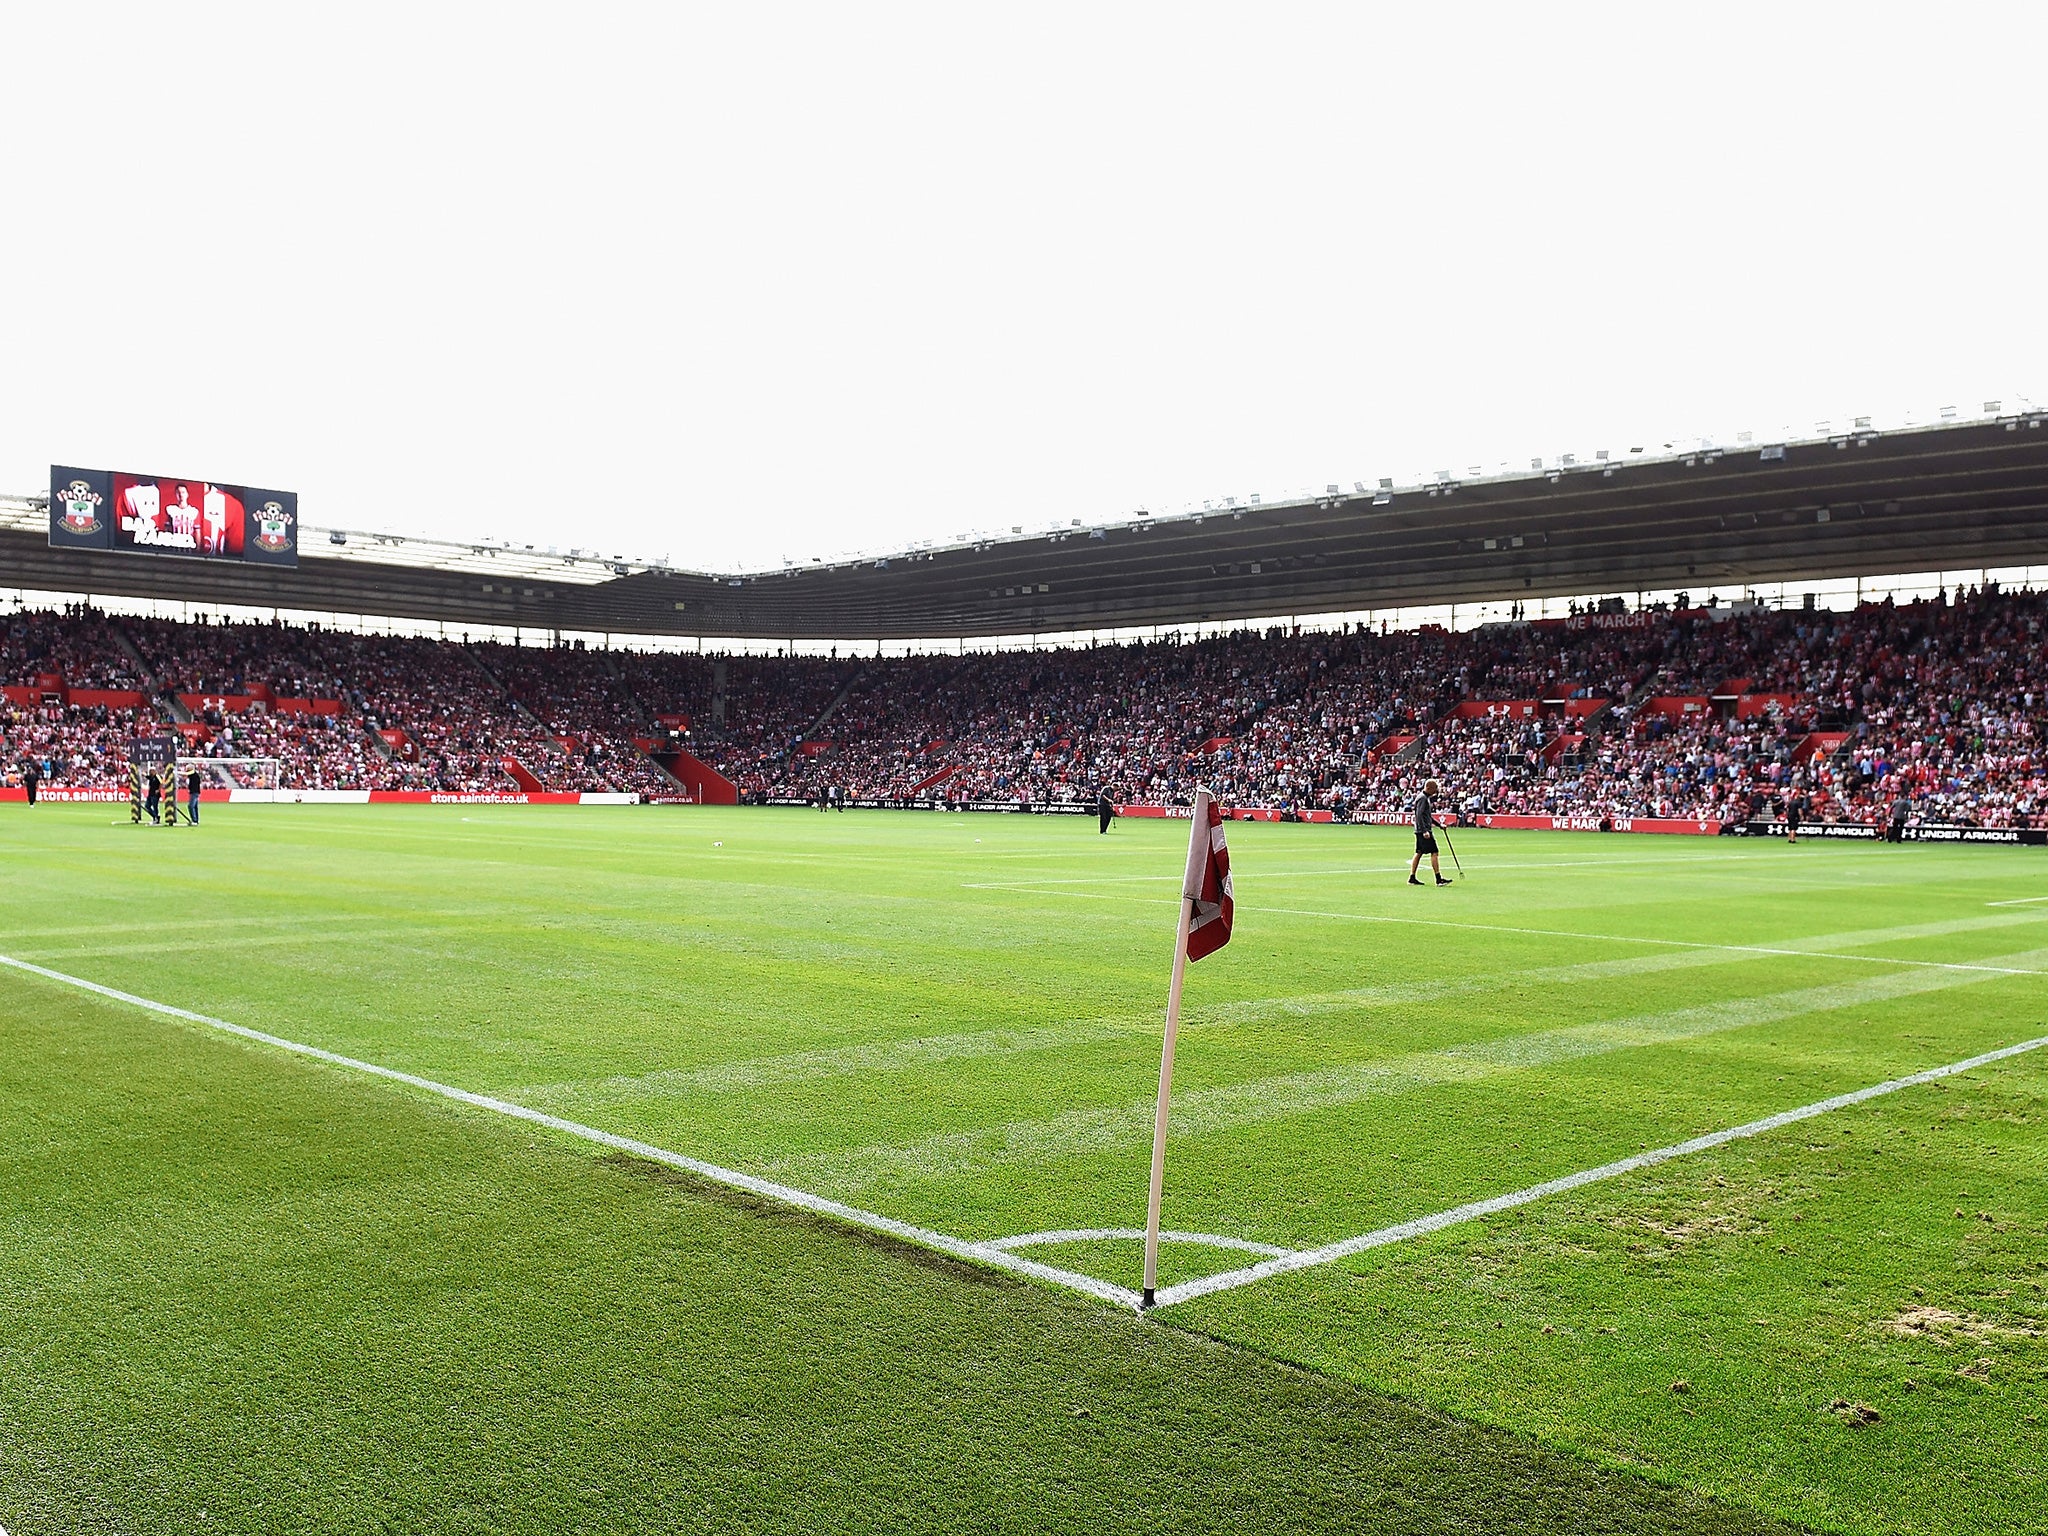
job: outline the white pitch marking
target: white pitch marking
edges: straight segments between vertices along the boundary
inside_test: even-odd
[[[2048,902],[2048,895],[1987,902],[1986,905],[1992,907],[2004,907],[2019,906],[2044,902]]]
[[[2048,1046],[2048,1037],[2041,1037],[1829,1098],[1737,1126],[1451,1209],[1317,1248],[1276,1257],[1243,1269],[1216,1274],[1162,1289],[1157,1295],[1156,1306],[1171,1305],[1301,1269],[1323,1265],[1363,1252],[1475,1220],[1567,1191],[1760,1134],[1875,1098]]]
[[[1143,1240],[1147,1234],[1142,1228],[1097,1228],[1056,1230],[1021,1235],[992,1240],[984,1246],[1007,1251],[1029,1246],[1112,1240]],[[1162,1230],[1158,1235],[1161,1242],[1214,1247],[1274,1256],[1290,1255],[1298,1251],[1277,1245],[1219,1235]]]
[[[1141,1299],[1135,1291],[1085,1275],[1028,1260],[991,1245],[970,1242],[562,1118],[152,1000],[1,954],[2,965],[110,999],[333,1065],[404,1084],[469,1106],[508,1116],[694,1174],[709,1181],[748,1192],[774,1202],[889,1235],[972,1262],[1023,1274],[1092,1295],[1120,1306],[1136,1309]]]
[[[149,999],[1,954],[2,965],[133,1006],[347,1069],[401,1083],[476,1108],[502,1114],[668,1166],[782,1204],[883,1233],[966,1260],[1044,1280],[1135,1311],[1143,1311],[1140,1293],[1097,1278],[1018,1257],[1007,1248],[1057,1240],[1139,1235],[1135,1229],[1087,1229],[973,1243],[562,1118]],[[2048,1037],[2040,1037],[1611,1163],[1312,1250],[1282,1250],[1258,1264],[1165,1288],[1157,1293],[1155,1309],[1339,1259],[1480,1218],[1562,1192],[1758,1134],[2048,1045]],[[1264,1251],[1268,1245],[1196,1234],[1175,1236],[1250,1251]]]

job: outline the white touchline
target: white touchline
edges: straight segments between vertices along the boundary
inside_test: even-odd
[[[988,1244],[970,1242],[562,1118],[149,999],[1,954],[0,964],[110,999],[350,1070],[404,1084],[479,1109],[508,1116],[694,1174],[711,1182],[746,1191],[764,1199],[889,1235],[969,1261],[1030,1276],[1136,1310],[1139,1293],[1093,1277],[1037,1263]]]
[[[1433,1214],[1315,1249],[1275,1257],[1243,1269],[1219,1273],[1159,1290],[1155,1306],[1168,1306],[1305,1268],[1329,1264],[1350,1256],[1495,1214],[1547,1197],[1766,1132],[1875,1098],[2048,1046],[2048,1037],[2041,1037],[1782,1112],[1758,1120]]]

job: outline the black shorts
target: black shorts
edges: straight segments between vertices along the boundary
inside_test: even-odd
[[[1433,832],[1416,832],[1416,851],[1417,855],[1428,854],[1433,855],[1439,853]]]

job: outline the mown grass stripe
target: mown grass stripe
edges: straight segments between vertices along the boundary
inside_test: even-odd
[[[1670,1044],[1823,1012],[1940,992],[2034,971],[2020,967],[1982,966],[1964,970],[1913,969],[1773,993],[1630,1015],[1183,1092],[1174,1097],[1170,1134],[1175,1143],[1352,1105],[1374,1097],[1477,1082],[1497,1074],[1551,1066],[1620,1051]],[[772,1165],[786,1175],[840,1190],[859,1190],[887,1180],[953,1178],[1006,1166],[1036,1163],[1119,1147],[1138,1148],[1149,1138],[1154,1101],[1148,1096],[966,1131],[942,1133],[908,1145],[888,1142],[786,1158]],[[2048,965],[2048,949],[1999,957],[2033,966]]]

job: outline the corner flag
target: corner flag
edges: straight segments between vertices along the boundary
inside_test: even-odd
[[[1154,1303],[1170,1090],[1185,966],[1218,950],[1230,940],[1234,909],[1232,884],[1221,811],[1207,788],[1198,788],[1194,803],[1166,1015],[1159,1089],[1156,1106],[1144,1258],[1143,1305],[1149,1307]]]
[[[1221,809],[1203,792],[1200,798],[1208,801],[1206,818],[1197,817],[1193,828],[1184,898],[1194,904],[1186,944],[1187,959],[1198,961],[1228,943],[1234,914],[1233,893]]]

